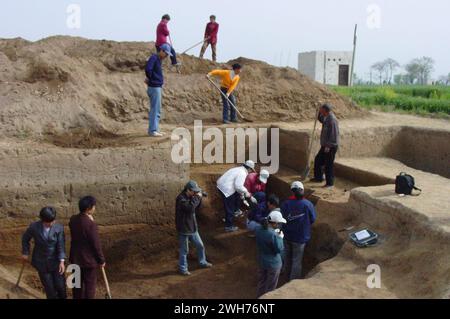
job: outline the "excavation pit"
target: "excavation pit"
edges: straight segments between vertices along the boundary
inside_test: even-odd
[[[97,197],[99,202],[97,218],[107,259],[113,297],[118,298],[254,298],[256,293],[256,253],[254,241],[245,230],[232,234],[223,233],[222,209],[214,182],[229,165],[179,165],[170,161],[172,145],[168,139],[156,142],[140,137],[128,137],[132,146],[82,147],[26,144],[20,143],[3,146],[0,153],[2,180],[0,220],[2,227],[0,231],[1,248],[0,259],[2,277],[0,297],[43,297],[34,270],[28,268],[25,273],[23,291],[15,295],[8,288],[18,273],[20,264],[17,260],[20,236],[27,224],[34,220],[39,208],[50,203],[58,209],[60,221],[67,225],[68,218],[75,213],[77,199],[88,193]],[[434,156],[415,162],[403,153],[398,143],[407,141],[401,134],[410,129],[406,125],[378,126],[375,118],[370,128],[355,129],[355,122],[345,120],[341,125],[343,144],[336,163],[337,183],[335,189],[331,191],[306,183],[312,201],[316,204],[318,219],[313,229],[313,237],[305,252],[304,279],[287,283],[283,276],[280,280],[280,288],[266,297],[279,298],[381,298],[446,297],[449,292],[449,238],[448,213],[450,204],[444,195],[449,193],[447,175],[442,163],[448,156],[448,148],[432,149]],[[210,260],[215,266],[211,269],[199,269],[195,259],[195,251],[191,252],[189,262],[193,275],[187,278],[177,275],[177,238],[174,226],[174,200],[186,181],[193,178],[210,194],[198,216],[201,233]],[[299,178],[300,169],[306,161],[306,151],[309,140],[308,123],[293,128],[291,124],[273,125],[280,128],[280,171],[270,179],[268,191],[287,199],[290,183]],[[402,169],[412,173],[425,192],[419,198],[400,198],[393,193],[393,179]],[[381,245],[368,249],[357,249],[347,241],[348,231],[339,231],[350,226],[355,230],[369,227],[382,235]],[[381,265],[383,279],[381,289],[368,289],[366,268],[372,264]],[[448,137],[449,131],[414,127],[416,141],[428,139],[439,141]],[[377,135],[376,143],[368,150],[363,141]],[[416,142],[418,150],[426,144]],[[239,220],[238,225],[244,228],[244,220]],[[434,143],[428,143],[427,149],[434,147]],[[98,296],[103,294],[101,282]]]

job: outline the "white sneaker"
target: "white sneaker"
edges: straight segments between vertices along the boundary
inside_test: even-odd
[[[153,132],[155,133],[151,133],[150,136],[153,137],[161,137],[164,135],[159,132]]]

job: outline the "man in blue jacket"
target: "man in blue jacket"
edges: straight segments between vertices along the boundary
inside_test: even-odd
[[[287,221],[283,228],[285,244],[284,265],[289,277],[289,280],[300,279],[302,274],[302,265],[305,246],[311,238],[311,228],[316,219],[316,214],[314,206],[310,201],[304,198],[304,185],[300,182],[296,181],[291,186],[291,191],[293,192],[293,196],[283,203],[281,210],[283,216]]]
[[[159,123],[161,114],[162,96],[162,88],[164,83],[164,79],[162,67],[162,61],[169,56],[172,56],[170,44],[164,44],[160,46],[160,50],[157,54],[153,54],[149,59],[146,65],[145,71],[146,75],[146,79],[145,81],[148,86],[147,92],[150,100],[149,125],[148,134],[152,137],[161,137],[165,134],[159,131]]]
[[[22,257],[24,262],[29,260],[30,248],[30,242],[33,238],[34,246],[31,263],[34,268],[38,271],[39,277],[43,286],[48,299],[67,299],[64,273],[65,271],[65,266],[64,264],[66,256],[65,251],[65,238],[63,226],[55,223],[56,215],[56,210],[52,207],[45,207],[40,212],[40,220],[31,224],[22,236]]]

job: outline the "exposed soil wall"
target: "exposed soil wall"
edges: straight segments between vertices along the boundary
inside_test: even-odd
[[[189,165],[175,165],[170,159],[171,142],[157,144],[149,144],[130,149],[126,148],[111,148],[91,150],[61,149],[49,146],[35,148],[31,145],[3,145],[0,151],[2,185],[0,193],[0,216],[2,247],[2,254],[17,254],[20,232],[32,221],[36,220],[40,209],[48,204],[57,208],[59,221],[66,224],[70,216],[77,212],[78,199],[88,194],[95,196],[98,201],[96,220],[100,225],[105,226],[104,231],[114,230],[113,226],[124,225],[143,224],[162,228],[173,223],[174,199],[189,178]]]

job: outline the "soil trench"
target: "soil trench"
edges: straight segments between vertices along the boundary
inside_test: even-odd
[[[0,298],[43,298],[42,290],[35,271],[28,266],[25,271],[22,290],[13,292],[11,287],[20,269],[17,253],[20,249],[20,235],[28,224],[35,219],[34,212],[45,204],[54,203],[60,215],[59,221],[65,224],[74,211],[75,200],[88,192],[97,196],[99,204],[97,216],[106,257],[113,298],[256,298],[257,266],[255,241],[245,229],[245,217],[235,221],[241,230],[232,234],[224,233],[222,204],[215,187],[216,179],[231,165],[175,164],[170,161],[171,143],[167,138],[156,141],[140,136],[122,135],[118,138],[105,134],[73,131],[71,136],[46,136],[46,144],[3,144],[0,154],[3,165],[0,169],[3,182],[1,209]],[[450,190],[446,171],[441,165],[448,156],[449,148],[425,143],[427,139],[443,140],[450,134],[448,130],[427,130],[418,124],[411,128],[396,118],[391,126],[384,125],[385,118],[376,117],[367,123],[343,121],[341,134],[345,145],[340,150],[336,164],[337,181],[334,190],[326,190],[315,184],[305,183],[308,196],[316,205],[318,219],[313,228],[313,236],[305,251],[303,280],[286,283],[285,273],[280,277],[279,289],[265,297],[282,298],[416,298],[441,298],[449,295],[450,271],[448,210],[450,203],[445,196]],[[188,179],[195,179],[209,194],[198,214],[200,233],[205,244],[208,260],[215,265],[210,269],[199,269],[195,249],[191,248],[189,259],[190,277],[182,277],[177,272],[178,245],[174,222],[174,199]],[[311,137],[307,123],[296,126],[279,124],[273,126],[280,127],[280,170],[269,179],[268,192],[276,194],[284,201],[289,195],[289,183],[299,179],[299,170],[307,161],[306,151]],[[393,191],[393,179],[400,170],[412,173],[424,190],[420,198],[399,198]],[[371,249],[357,249],[348,242],[348,232],[368,227],[380,234],[380,244]],[[382,267],[384,280],[381,289],[368,289],[366,269],[369,264],[378,264]],[[402,137],[409,130],[414,130],[416,150],[433,149],[433,156],[415,161],[404,144],[413,142]],[[378,137],[368,150],[364,141],[374,134]],[[104,295],[104,284],[99,280],[98,299]],[[72,164],[69,169],[66,164],[69,160]]]

